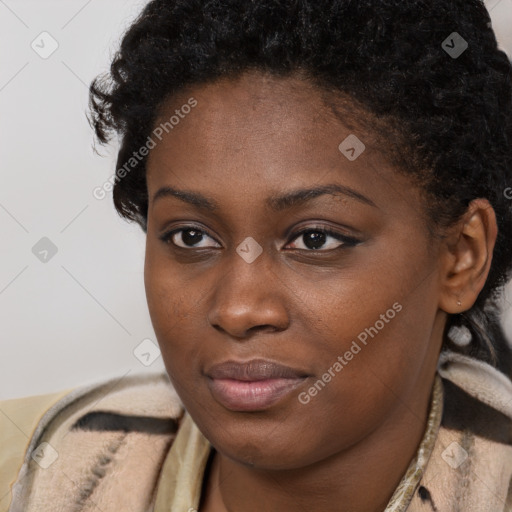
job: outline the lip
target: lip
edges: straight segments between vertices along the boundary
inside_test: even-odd
[[[291,379],[309,376],[306,372],[268,360],[262,359],[253,359],[246,362],[238,362],[233,360],[229,360],[212,366],[205,374],[213,379],[231,379],[243,381],[260,381],[270,379]]]
[[[254,359],[247,362],[238,362],[231,360],[213,366],[206,373],[208,380],[208,386],[214,398],[222,405],[231,411],[254,411],[267,409],[301,385],[308,376],[306,372],[263,359]]]

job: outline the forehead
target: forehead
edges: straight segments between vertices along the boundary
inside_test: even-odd
[[[326,98],[326,93],[297,77],[280,78],[248,73],[235,80],[224,79],[214,83],[192,87],[168,100],[161,110],[155,126],[161,126],[173,116],[179,116],[179,121],[162,134],[162,138],[150,152],[147,165],[148,188],[150,196],[163,186],[194,189],[226,199],[232,204],[235,200],[234,191],[241,202],[257,201],[283,190],[335,182],[360,191],[376,203],[405,200],[417,210],[418,200],[408,201],[413,187],[409,180],[398,174],[379,151],[373,134],[362,130],[360,116],[365,115],[344,98],[343,106],[335,114]],[[183,108],[192,98],[197,104],[193,109]]]
[[[315,135],[319,129],[336,130],[338,139],[346,130],[356,132],[369,143],[374,134],[366,133],[362,137],[363,113],[355,106],[356,102],[346,95],[337,94],[337,102],[342,104],[343,112],[342,124],[333,111],[331,97],[325,90],[317,88],[300,75],[281,77],[251,71],[233,79],[223,78],[213,83],[190,87],[169,99],[161,108],[155,126],[165,124],[173,114],[178,112],[193,96],[197,101],[197,105],[191,113],[188,120],[182,119],[172,130],[174,135],[186,137],[194,134],[201,137],[197,142],[205,145],[210,141],[220,142],[224,138],[229,137],[230,149],[238,149],[251,139],[254,144],[258,138],[270,139],[277,135],[276,141],[282,149],[286,149],[288,139],[292,138],[296,144],[291,144],[294,154],[299,154],[307,141],[315,142]],[[296,136],[302,136],[303,140],[296,140]]]

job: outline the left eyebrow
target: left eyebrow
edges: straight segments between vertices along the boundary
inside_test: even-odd
[[[165,197],[176,197],[182,201],[193,205],[199,208],[211,211],[215,210],[220,207],[217,202],[204,196],[199,193],[187,190],[180,190],[167,186],[166,186],[159,189],[153,196],[152,201],[154,203],[158,200]]]
[[[376,208],[378,208],[374,202],[365,196],[353,189],[339,184],[327,184],[311,188],[298,189],[282,195],[278,195],[269,197],[266,202],[269,207],[276,212],[293,207],[311,200],[322,195],[334,195],[332,196],[343,195]]]
[[[346,196],[373,207],[378,208],[374,202],[365,196],[353,189],[339,184],[327,184],[311,188],[297,189],[281,195],[274,195],[267,198],[266,203],[267,207],[276,212],[291,208],[309,201],[323,195],[342,195]],[[159,189],[153,196],[152,201],[154,203],[159,199],[165,197],[175,197],[198,208],[210,211],[218,210],[219,206],[218,202],[199,193],[188,190],[180,190],[167,186]]]

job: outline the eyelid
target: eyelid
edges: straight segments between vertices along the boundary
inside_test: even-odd
[[[293,249],[308,252],[329,252],[347,246],[352,247],[361,243],[360,239],[344,234],[329,226],[315,224],[311,224],[303,227],[287,235],[287,245],[306,233],[311,232],[320,232],[332,237],[343,243],[337,248],[328,250],[314,249],[309,250],[305,249]],[[175,244],[171,240],[172,236],[181,231],[194,230],[206,235],[220,245],[223,245],[204,228],[191,224],[176,227],[166,231],[158,238],[165,243],[170,244],[175,248],[187,250],[200,249],[207,249],[211,247],[193,247],[185,248]]]
[[[304,234],[310,232],[320,232],[332,237],[341,242],[342,242],[342,245],[335,249],[327,250],[310,250],[306,252],[326,252],[333,251],[339,248],[346,246],[354,246],[360,243],[362,241],[351,236],[346,235],[329,226],[312,225],[310,226],[306,226],[291,234],[289,238],[289,243],[295,240]]]
[[[194,230],[206,235],[216,242],[217,244],[221,245],[219,241],[205,229],[201,227],[197,226],[193,224],[186,224],[186,225],[175,227],[169,230],[167,230],[162,234],[157,237],[165,243],[170,244],[174,247],[178,249],[190,250],[194,249],[194,247],[187,248],[181,247],[173,243],[171,239],[173,235],[181,231]],[[204,249],[202,248],[195,248],[197,249]]]

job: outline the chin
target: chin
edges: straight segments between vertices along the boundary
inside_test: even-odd
[[[300,468],[317,460],[314,454],[309,454],[298,449],[300,441],[300,433],[292,431],[278,432],[275,422],[263,428],[253,424],[244,424],[234,420],[230,425],[227,419],[217,423],[211,423],[207,420],[208,425],[197,424],[200,429],[210,442],[216,451],[242,465],[260,470],[280,470]],[[302,448],[307,448],[306,443],[311,443],[312,438],[304,438]]]
[[[295,447],[293,443],[285,446],[281,442],[276,446],[269,444],[267,440],[262,440],[258,443],[245,441],[241,439],[239,444],[234,444],[232,439],[229,445],[222,443],[216,450],[223,455],[231,459],[241,465],[256,469],[268,471],[269,470],[286,470],[297,469],[306,465],[308,461],[302,460],[299,454],[293,452]]]

